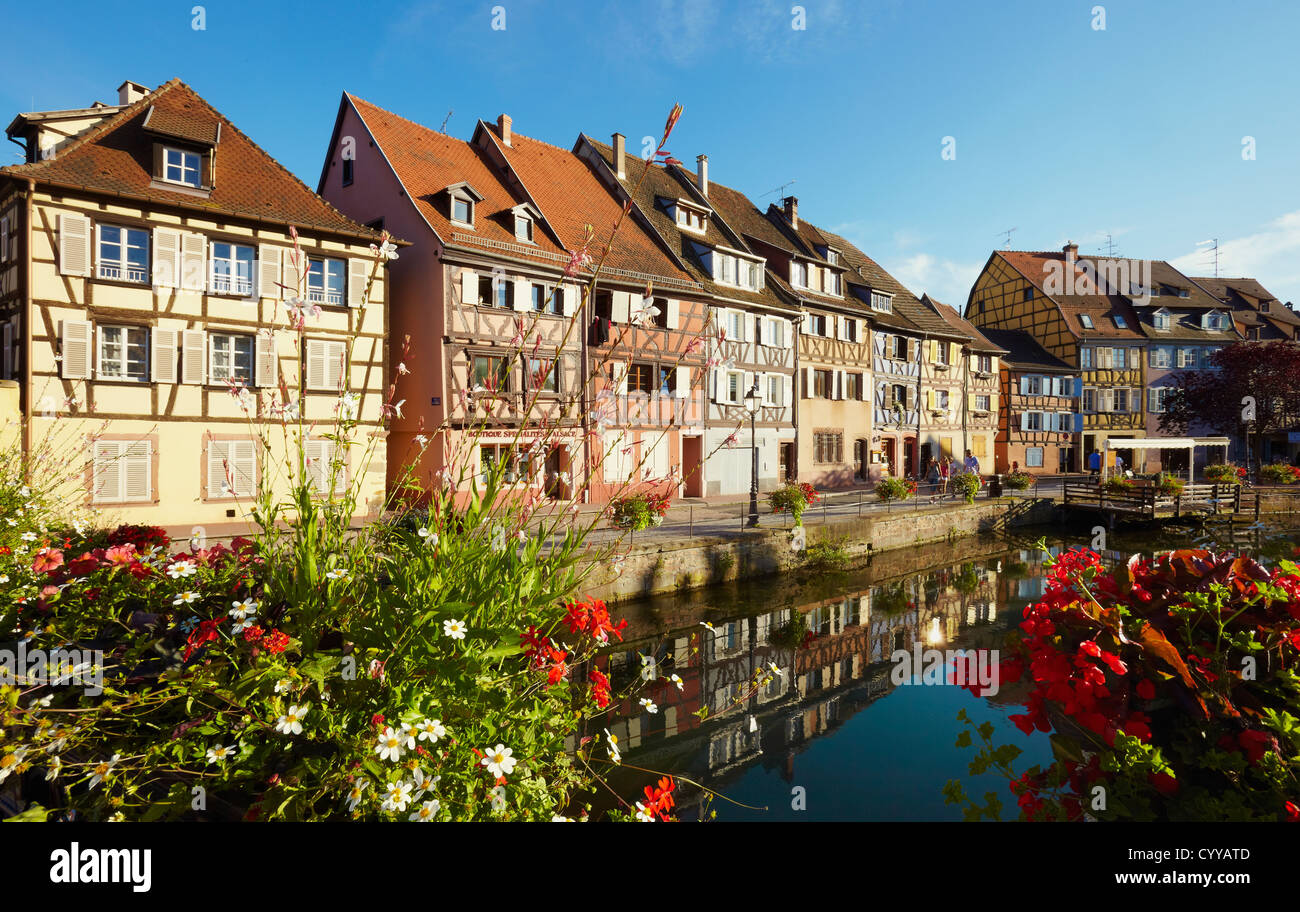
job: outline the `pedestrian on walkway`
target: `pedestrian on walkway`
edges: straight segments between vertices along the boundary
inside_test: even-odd
[[[953,461],[951,456],[943,456],[939,464],[941,483],[941,492],[945,497],[948,493],[949,483]]]
[[[967,471],[979,475],[980,473],[980,466],[978,460],[968,448],[965,452],[965,457],[964,466]]]
[[[1089,457],[1089,471],[1091,476],[1100,476],[1101,468],[1101,452],[1095,448]]]

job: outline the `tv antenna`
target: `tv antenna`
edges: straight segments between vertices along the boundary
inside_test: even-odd
[[[1115,257],[1117,254],[1112,234],[1108,231],[1106,234],[1106,239],[1105,248],[1107,257]]]
[[[453,113],[453,110],[449,110],[440,127],[439,130],[440,133],[446,134],[446,128],[449,121]]]
[[[1207,248],[1203,251],[1211,256],[1207,264],[1213,266],[1215,279],[1219,277],[1220,261],[1220,252],[1219,243],[1217,238],[1200,241],[1196,246]]]
[[[787,182],[772,190],[770,190],[763,194],[761,198],[774,193],[779,194],[779,199],[785,199],[785,188],[798,181],[796,179],[792,179]]]
[[[1004,230],[998,234],[1005,234],[1004,249],[1011,249],[1011,238],[1014,231],[1019,230],[1014,227],[1013,228]]]

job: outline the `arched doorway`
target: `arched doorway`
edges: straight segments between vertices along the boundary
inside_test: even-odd
[[[854,443],[855,480],[864,481],[868,479],[868,464],[869,444],[867,440],[862,438],[857,438]]]
[[[882,444],[882,448],[888,474],[895,477],[898,475],[896,463],[896,439],[892,437],[883,438]]]

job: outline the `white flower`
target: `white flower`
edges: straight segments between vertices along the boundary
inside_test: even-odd
[[[425,718],[416,728],[419,733],[418,737],[420,741],[428,740],[433,743],[437,743],[438,740],[446,735],[447,731],[439,719],[429,719]]]
[[[24,485],[19,490],[19,495],[24,498],[29,497],[31,493],[29,487]]]
[[[249,627],[253,626],[255,616],[257,612],[258,603],[251,599],[246,599],[241,602],[237,601],[232,603],[233,608],[228,612],[233,621],[232,632],[236,634]]]
[[[499,785],[490,790],[491,800],[491,806],[493,810],[504,810],[506,806],[505,791],[504,786]]]
[[[191,591],[184,591],[177,596],[172,602],[173,606],[177,606],[190,604],[199,599],[198,593]]]
[[[411,799],[411,784],[406,781],[390,783],[386,786],[385,798],[381,806],[382,810],[404,812]]]
[[[675,673],[669,676],[668,680],[676,686],[679,691],[684,690],[684,681]]]
[[[208,749],[206,753],[206,758],[209,764],[213,764],[222,762],[234,753],[234,748],[231,746],[218,745]]]
[[[427,792],[431,792],[440,780],[441,776],[427,777],[425,774],[418,766],[412,772],[412,779],[414,790],[413,799],[418,800]]]
[[[106,780],[110,775],[116,764],[120,758],[120,754],[115,753],[109,761],[102,761],[94,767],[94,773],[89,782],[89,788],[93,790],[99,783]]]
[[[28,542],[32,542],[36,540],[37,536],[34,532],[29,531],[22,534],[20,537],[23,541]]]
[[[783,677],[783,671],[773,662],[769,662],[769,669],[779,677]]]
[[[499,525],[494,527],[492,534],[491,545],[493,551],[499,553],[504,551],[506,546],[506,529]]]
[[[166,571],[169,576],[174,579],[185,578],[194,575],[197,571],[196,564],[192,561],[186,560],[182,560],[174,563],[169,566]]]
[[[372,253],[382,260],[393,260],[398,259],[397,249],[395,243],[391,241],[386,241],[379,245],[371,244],[370,247]]]
[[[606,727],[605,732],[607,739],[607,750],[612,761],[616,764],[621,763],[621,752],[618,746],[618,741],[617,736],[612,734]]]
[[[289,678],[282,678],[277,681],[274,688],[274,692],[277,694],[281,694],[287,692],[293,688],[294,684],[293,680]]]
[[[349,576],[349,571],[345,568],[337,568],[331,570],[326,573],[326,578],[332,580],[347,579]]]
[[[50,763],[45,778],[46,782],[56,779],[60,774],[62,766],[61,758],[55,756]]]
[[[495,777],[504,777],[512,773],[518,760],[512,756],[513,750],[499,743],[495,748],[483,751],[484,755],[480,762]]]
[[[712,624],[703,620],[699,625],[704,627],[713,633],[716,633],[716,630]]]
[[[653,701],[647,698],[641,698],[639,701],[648,713],[654,714],[658,712],[658,707]]]
[[[552,818],[552,822],[573,822],[572,818],[570,818],[560,815],[554,815]]]
[[[414,439],[417,444],[422,448],[427,447],[428,438],[424,435],[416,435]]]
[[[465,639],[467,629],[463,622],[459,620],[452,619],[444,621],[444,634],[449,637],[455,640],[461,640]]]
[[[417,532],[420,537],[425,539],[427,544],[433,547],[437,547],[439,543],[439,538],[438,534],[422,526]]]
[[[364,791],[370,781],[363,779],[357,779],[347,797],[349,811],[354,811],[362,800]]]
[[[351,420],[356,419],[360,400],[360,394],[356,393],[345,393],[338,399],[338,408],[345,420]]]
[[[381,760],[390,760],[397,763],[403,752],[402,742],[404,738],[398,735],[390,725],[380,735],[375,749]]]
[[[414,750],[416,746],[416,737],[414,731],[414,727],[408,723],[401,723],[398,737],[408,750]]]
[[[309,710],[308,706],[291,705],[286,713],[279,717],[275,726],[276,730],[284,734],[292,734],[297,735],[302,733],[302,726],[301,721]]]
[[[639,304],[634,307],[630,316],[631,321],[634,325],[643,326],[653,322],[653,319],[661,313],[660,309],[653,304],[653,298],[642,298]]]
[[[440,809],[440,802],[436,799],[431,799],[424,802],[416,812],[412,813],[408,819],[413,822],[433,822]]]
[[[636,805],[637,810],[636,812],[635,819],[639,822],[654,822],[655,820],[654,816],[650,814],[641,802],[637,802]]]
[[[0,573],[0,584],[7,583],[9,582],[9,577],[6,575]]]

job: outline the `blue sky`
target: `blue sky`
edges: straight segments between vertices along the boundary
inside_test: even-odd
[[[452,112],[447,131],[468,139],[476,119],[511,113],[517,131],[568,147],[581,130],[600,138],[656,134],[674,101],[686,107],[669,149],[688,165],[705,151],[713,178],[740,189],[764,206],[787,181],[806,219],[846,235],[915,291],[961,306],[980,267],[1011,227],[1016,249],[1054,249],[1073,238],[1085,253],[1102,253],[1108,231],[1120,255],[1171,260],[1192,275],[1212,273],[1196,242],[1219,238],[1222,275],[1254,275],[1283,300],[1300,301],[1300,127],[1294,42],[1300,31],[1300,3],[1255,1],[1207,2],[1028,0],[1024,2],[828,2],[804,0],[804,29],[796,29],[791,1],[645,0],[638,2],[397,2],[386,6],[212,2],[202,5],[205,29],[194,29],[195,3],[146,2],[129,14],[114,4],[65,1],[16,6],[5,14],[14,34],[32,37],[10,46],[0,101],[4,114],[115,101],[114,88],[127,78],[153,86],[180,76],[312,187],[316,181],[341,91],[346,90],[435,128]],[[1243,160],[1243,138],[1254,137],[1255,159]],[[944,137],[955,139],[955,159],[942,158]],[[503,8],[505,29],[493,29],[494,5]],[[1096,29],[1098,4],[1105,9],[1105,29]]]

